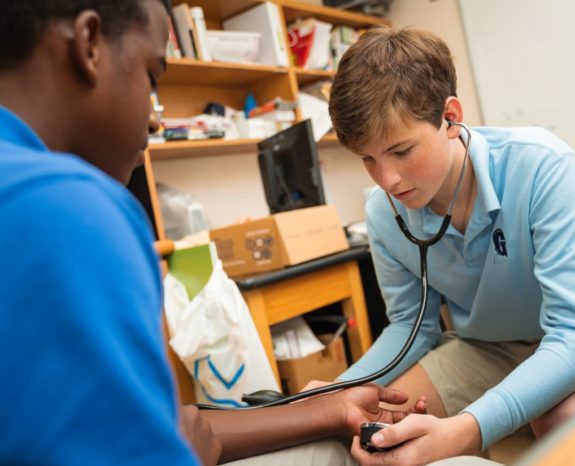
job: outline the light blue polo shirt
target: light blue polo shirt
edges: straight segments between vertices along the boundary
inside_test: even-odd
[[[482,127],[473,130],[470,154],[478,185],[478,194],[465,236],[450,226],[444,239],[428,250],[430,292],[427,310],[420,333],[408,355],[398,367],[378,382],[388,383],[416,362],[436,345],[441,333],[439,312],[440,294],[446,296],[456,333],[462,337],[490,341],[542,340],[538,350],[506,378],[465,409],[479,420],[484,448],[549,409],[575,390],[575,155],[568,145],[547,131],[537,128],[521,128],[507,129]],[[344,380],[367,375],[380,369],[396,355],[406,340],[419,306],[420,290],[420,269],[418,248],[407,240],[399,230],[384,192],[377,188],[369,198],[366,209],[371,249],[380,287],[387,307],[390,324],[366,354],[340,378]],[[413,234],[428,239],[438,231],[442,218],[427,208],[411,210],[396,201],[396,206]]]

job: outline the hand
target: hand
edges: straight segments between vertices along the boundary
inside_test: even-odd
[[[401,421],[373,435],[371,442],[378,447],[396,447],[384,452],[369,453],[362,449],[359,442],[359,437],[355,436],[352,443],[351,454],[361,466],[382,465],[424,465],[445,458],[461,455],[474,455],[479,452],[481,444],[481,437],[479,427],[474,417],[469,412],[448,418],[441,419],[434,416],[412,414]]]
[[[198,408],[191,405],[182,406],[181,415],[182,430],[185,437],[201,460],[202,464],[209,466],[216,465],[220,457],[222,450],[222,446],[220,441],[213,433],[209,423],[203,418]]]
[[[300,392],[302,392],[310,390],[315,388],[319,388],[324,386],[339,382],[339,380],[336,380],[332,382],[315,380],[311,380],[306,384]]]
[[[421,414],[426,413],[426,408],[425,397],[420,397],[416,402],[412,408],[405,411],[396,411],[380,408],[380,402],[384,402],[389,404],[400,405],[408,401],[408,396],[406,393],[373,384],[367,384],[339,391],[331,396],[338,398],[343,404],[343,411],[342,409],[344,432],[341,432],[349,437],[359,434],[361,424],[367,422],[382,422],[390,424],[398,422],[406,417],[409,413],[417,413]]]

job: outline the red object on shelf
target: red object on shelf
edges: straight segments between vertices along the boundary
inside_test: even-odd
[[[301,67],[305,67],[307,63],[313,45],[315,33],[315,28],[305,27],[292,27],[289,32],[290,48],[295,65]]]

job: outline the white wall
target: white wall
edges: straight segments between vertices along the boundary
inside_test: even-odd
[[[153,162],[153,168],[157,180],[193,194],[204,206],[213,227],[220,227],[234,222],[238,217],[247,216],[257,218],[268,214],[258,169],[256,153],[205,157],[183,160]],[[471,125],[481,124],[481,116],[467,52],[457,0],[394,0],[389,18],[396,27],[411,25],[430,30],[439,34],[449,45],[454,55],[459,79],[459,94],[465,105],[466,122]],[[335,205],[344,224],[363,219],[363,190],[373,184],[356,156],[339,147],[330,146],[319,151],[326,193],[329,202]]]
[[[557,134],[571,144],[575,146],[575,88],[574,84],[575,62],[572,58],[575,47],[575,35],[572,30],[575,23],[575,3],[571,0],[481,0],[460,0],[462,13],[481,100],[485,124],[495,126],[542,126]]]
[[[202,157],[169,161],[153,162],[153,169],[156,180],[190,193],[204,206],[209,220],[212,227],[218,227],[233,223],[240,217],[260,218],[269,214],[263,191],[255,152],[234,155]],[[335,205],[344,224],[363,219],[363,189],[372,185],[371,181],[358,158],[341,147],[333,147],[329,149],[320,150],[320,160],[325,191],[328,203]]]

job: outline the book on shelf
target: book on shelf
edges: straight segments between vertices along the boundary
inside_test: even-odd
[[[263,65],[286,67],[288,66],[288,53],[280,17],[280,13],[278,5],[270,2],[264,2],[232,17],[223,22],[223,29],[230,31],[238,31],[257,32],[261,34],[258,62]]]
[[[298,19],[288,27],[288,34],[290,38],[290,48],[295,65],[303,68],[312,69],[332,69],[330,50],[330,36],[332,25],[314,18]]]
[[[212,59],[207,43],[206,32],[207,31],[205,22],[203,9],[197,5],[190,8],[190,12],[192,20],[193,31],[197,52],[198,59],[206,61],[211,61]]]
[[[195,44],[193,22],[189,6],[184,3],[173,7],[172,12],[174,27],[183,56],[190,58],[197,58],[197,44]]]
[[[177,36],[172,19],[170,16],[169,21],[169,36],[167,45],[166,54],[168,58],[181,58],[182,56],[181,50],[178,41]]]

